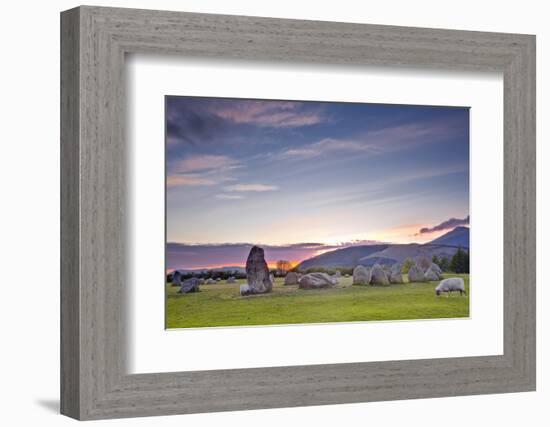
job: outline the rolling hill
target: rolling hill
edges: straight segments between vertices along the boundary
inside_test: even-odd
[[[354,246],[335,250],[310,258],[300,263],[296,268],[302,271],[312,267],[332,268],[337,267],[352,268],[359,264],[367,266],[371,266],[376,263],[389,265],[403,261],[407,258],[427,257],[431,259],[434,255],[451,258],[460,246],[465,249],[469,249],[469,228],[465,227],[457,227],[436,239],[426,244],[419,244],[415,243],[407,244],[389,244]]]
[[[313,257],[301,262],[296,268],[299,270],[305,270],[311,267],[340,267],[353,268],[358,264],[360,259],[374,253],[379,252],[387,248],[387,243],[382,245],[370,245],[352,246],[327,252],[317,256]]]

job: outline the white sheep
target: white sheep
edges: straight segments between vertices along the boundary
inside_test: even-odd
[[[460,292],[460,295],[466,295],[466,293],[463,278],[449,278],[441,281],[435,289],[436,296],[439,296],[443,292],[447,293],[447,298],[451,292],[455,291]]]

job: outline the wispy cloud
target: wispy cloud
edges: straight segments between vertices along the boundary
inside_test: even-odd
[[[173,168],[175,172],[182,173],[213,170],[213,169],[222,170],[234,169],[240,167],[239,161],[224,155],[193,155],[188,157],[187,157],[177,163]]]
[[[360,140],[351,140],[343,139],[325,138],[321,140],[299,148],[291,148],[282,152],[279,157],[283,159],[292,158],[298,158],[303,159],[317,157],[332,152],[374,152],[376,148]]]
[[[214,180],[205,177],[199,174],[183,174],[179,175],[171,175],[167,177],[167,187],[190,186],[206,186],[215,185],[217,182]]]
[[[325,138],[309,144],[303,145],[298,148],[289,148],[280,153],[278,159],[307,159],[334,153],[355,153],[378,154],[389,153],[433,142],[448,135],[446,124],[438,124],[426,123],[424,124],[409,124],[390,127],[369,131],[354,138],[341,139],[335,138]]]
[[[430,233],[452,229],[458,226],[463,226],[469,224],[469,215],[463,219],[451,218],[435,226],[431,227],[424,227],[419,230],[417,234],[423,234]]]
[[[234,185],[226,186],[224,189],[229,192],[260,192],[273,191],[278,190],[278,186],[263,184],[236,184]]]
[[[224,103],[219,104],[211,108],[209,112],[228,121],[238,124],[250,124],[262,127],[287,128],[293,128],[314,125],[322,122],[324,119],[320,109],[313,110],[308,108],[304,108],[304,104],[299,102],[280,102],[247,100],[237,102],[233,102],[228,104]]]
[[[238,200],[246,198],[242,195],[232,194],[217,194],[215,197],[219,199],[228,200]]]
[[[220,155],[193,155],[171,164],[169,168],[170,172],[167,178],[167,187],[194,186],[208,186],[225,183],[236,180],[231,174],[233,170],[238,169],[242,166],[240,162],[228,156]]]

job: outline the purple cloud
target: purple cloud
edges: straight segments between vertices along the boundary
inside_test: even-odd
[[[323,121],[323,117],[319,111],[304,111],[303,107],[303,103],[290,101],[286,102],[261,101],[257,100],[242,100],[238,102],[221,103],[211,108],[210,113],[234,123],[241,124],[250,124],[262,127],[287,128],[291,128],[307,126],[317,124]]]
[[[435,226],[431,227],[424,227],[420,229],[418,234],[432,233],[434,232],[446,230],[454,228],[458,226],[463,226],[469,224],[469,215],[463,219],[451,218]]]

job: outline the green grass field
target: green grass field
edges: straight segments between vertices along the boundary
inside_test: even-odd
[[[462,297],[455,293],[449,297],[435,295],[434,289],[438,282],[397,284],[385,287],[371,286],[352,286],[352,278],[341,277],[336,288],[316,290],[302,290],[295,286],[284,286],[283,279],[277,277],[272,293],[268,294],[240,297],[239,292],[239,285],[247,282],[242,279],[233,284],[202,285],[199,293],[177,294],[179,288],[166,284],[166,328],[179,328],[287,324],[418,319],[469,317],[469,297]],[[469,296],[469,275],[445,275],[445,277],[463,277]]]

